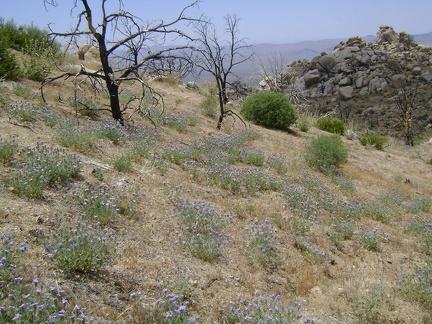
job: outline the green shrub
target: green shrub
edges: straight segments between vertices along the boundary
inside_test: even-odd
[[[297,114],[293,105],[289,100],[287,96],[281,93],[266,91],[262,91],[250,96],[245,100],[241,109],[241,113],[245,118],[265,127],[270,127],[285,130],[289,128],[297,119]]]
[[[53,262],[60,268],[68,274],[75,273],[81,273],[98,272],[109,260],[112,256],[111,254],[113,245],[112,238],[109,232],[101,228],[96,224],[90,224],[82,222],[75,225],[65,225],[61,224],[58,228],[52,229],[50,241],[45,247],[47,251],[51,253]]]
[[[18,146],[17,141],[15,137],[12,137],[12,138],[8,140],[4,140],[0,137],[0,162],[5,165],[9,164],[12,160],[13,159],[16,152],[16,150]]]
[[[329,174],[335,173],[340,166],[348,161],[348,148],[344,144],[339,136],[335,135],[320,135],[314,138],[307,144],[305,152],[305,157],[308,164],[324,173]]]
[[[21,195],[31,198],[40,198],[43,191],[51,184],[57,182],[61,182],[71,178],[77,178],[81,172],[82,164],[78,157],[60,148],[51,148],[42,144],[38,144],[37,147],[24,150],[20,153],[20,158],[16,165],[20,168],[15,172],[9,180],[10,185]]]
[[[51,71],[55,61],[57,49],[53,47],[47,47],[46,43],[42,40],[35,39],[27,42],[24,48],[23,47],[23,52],[27,55],[24,59],[24,68],[23,75],[27,78],[31,80],[37,81],[41,81],[47,77]]]
[[[212,93],[206,95],[205,99],[200,103],[200,107],[204,114],[205,115],[212,118],[215,118],[218,112],[218,100]]]
[[[368,134],[363,135],[360,141],[362,145],[367,146],[373,146],[377,149],[379,150],[383,150],[384,146],[387,141],[387,139],[386,137],[370,133],[366,133]]]
[[[18,79],[21,75],[21,71],[17,61],[13,53],[11,53],[6,42],[2,40],[0,35],[0,79],[3,78],[7,80],[14,80]]]
[[[319,119],[318,120],[315,125],[317,128],[328,132],[337,134],[342,135],[344,135],[346,131],[346,127],[343,121],[339,119],[330,117],[327,117]]]

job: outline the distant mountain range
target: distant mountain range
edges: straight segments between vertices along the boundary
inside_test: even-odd
[[[342,41],[346,41],[348,39],[337,38],[335,39],[329,39],[314,41],[303,41],[294,43],[276,44],[269,44],[263,43],[259,44],[255,44],[251,50],[255,53],[253,60],[244,63],[236,68],[235,72],[242,81],[248,83],[254,83],[258,80],[260,75],[259,70],[261,63],[268,69],[270,67],[269,60],[275,59],[282,60],[287,63],[301,59],[306,59],[310,60],[314,57],[319,55],[323,52],[329,53],[333,51],[334,47]],[[412,35],[415,41],[419,44],[428,46],[432,46],[432,32],[424,34]],[[375,36],[369,35],[362,38],[366,41],[371,42],[375,42]]]

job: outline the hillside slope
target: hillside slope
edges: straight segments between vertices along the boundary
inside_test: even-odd
[[[42,294],[61,290],[62,306],[53,309],[56,317],[61,309],[99,323],[149,323],[150,314],[160,314],[168,324],[173,317],[198,323],[246,322],[247,315],[255,319],[276,318],[282,310],[292,313],[293,321],[324,323],[372,322],[381,323],[428,323],[432,321],[430,213],[432,209],[431,165],[426,163],[432,156],[430,143],[410,148],[394,141],[382,151],[363,146],[357,141],[342,139],[350,149],[349,160],[337,177],[326,176],[308,167],[303,158],[304,147],[308,140],[324,132],[313,128],[306,133],[294,128],[290,133],[263,128],[247,123],[247,131],[239,120],[227,119],[221,132],[216,131],[216,120],[206,116],[200,108],[204,90],[194,91],[183,87],[154,81],[151,85],[165,97],[166,115],[152,114],[152,120],[134,115],[123,130],[114,125],[105,110],[92,115],[84,111],[76,112],[70,102],[74,89],[68,82],[55,84],[48,90],[49,104],[41,103],[38,84],[26,81],[19,83],[2,82],[0,88],[1,108],[0,112],[1,146],[15,142],[14,160],[1,166],[3,185],[0,189],[0,222],[2,235],[10,234],[16,246],[12,282],[18,278],[29,288],[36,277]],[[52,153],[55,148],[64,147],[59,154],[64,160],[70,159],[70,152],[82,162],[79,176],[55,177],[37,198],[27,197],[15,181],[32,155]],[[68,242],[83,239],[73,237],[60,242],[66,229],[78,229],[81,222],[93,224],[88,235],[96,235],[92,244],[113,240],[113,246],[107,263],[96,267],[89,273],[65,270],[68,262],[80,256],[72,254],[61,260],[59,253]],[[118,206],[114,209],[90,210],[84,206],[100,203],[100,194]],[[103,222],[103,239],[98,235],[96,221]],[[5,292],[8,288],[3,284],[1,290],[3,301],[10,302]],[[88,96],[99,107],[99,98]],[[132,162],[122,171],[121,162]],[[138,91],[131,84],[127,92]],[[33,166],[43,163],[39,157]],[[22,253],[17,248],[26,243]],[[39,150],[43,142],[48,148]]]

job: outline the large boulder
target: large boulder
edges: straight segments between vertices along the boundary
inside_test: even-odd
[[[387,42],[388,43],[393,43],[398,42],[399,39],[399,35],[394,31],[393,27],[392,27],[388,25],[380,25],[378,33],[377,31],[376,39],[376,43],[380,45]]]
[[[318,69],[315,69],[310,71],[304,75],[304,80],[306,87],[310,87],[320,81],[320,74]]]
[[[78,50],[78,59],[81,60],[85,60],[85,54],[92,46],[93,45],[86,44],[81,46],[80,46]]]
[[[354,96],[353,95],[354,90],[352,86],[345,86],[347,87],[343,87],[339,88],[339,97],[344,100],[350,99]]]

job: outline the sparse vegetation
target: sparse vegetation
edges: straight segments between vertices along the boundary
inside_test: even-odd
[[[143,88],[126,80],[128,91],[122,99],[122,106],[131,105],[124,113],[124,127],[109,121],[100,94],[89,92],[85,97],[98,114],[95,119],[68,103],[75,90],[72,84],[59,82],[45,86],[52,105],[42,105],[34,82],[14,82],[2,80],[0,95],[2,133],[0,139],[0,224],[0,322],[202,323],[215,322],[237,323],[282,322],[292,323],[339,322],[367,323],[388,321],[418,323],[427,322],[431,313],[430,278],[432,247],[430,181],[426,176],[429,146],[422,144],[422,153],[389,140],[385,153],[367,149],[355,141],[307,127],[307,132],[282,132],[246,123],[247,129],[237,118],[224,120],[225,132],[215,132],[213,117],[204,114],[200,105],[206,94],[166,82],[149,81],[152,87],[165,94],[166,109],[139,111],[150,107],[144,102],[137,102]],[[240,103],[235,102],[229,106],[236,112]]]

